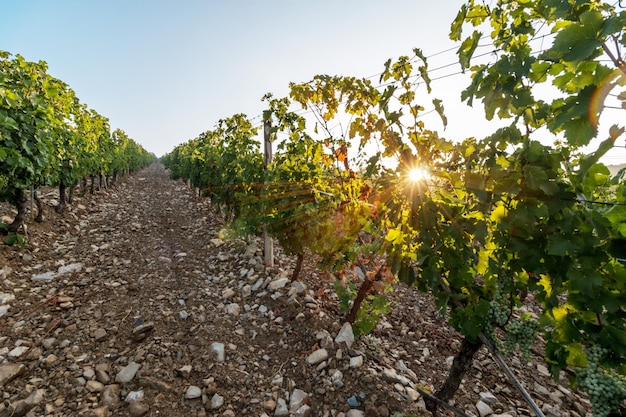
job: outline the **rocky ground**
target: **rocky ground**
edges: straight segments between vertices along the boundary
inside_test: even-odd
[[[0,245],[0,416],[350,416],[429,415],[416,388],[432,389],[441,385],[461,337],[448,328],[429,298],[399,285],[394,293],[392,310],[371,334],[351,343],[349,332],[342,331],[342,316],[331,283],[310,264],[303,270],[301,282],[289,283],[293,261],[277,252],[277,266],[265,269],[259,240],[221,239],[222,219],[209,204],[194,197],[184,184],[169,180],[166,170],[157,164],[96,195],[76,199],[64,218],[52,211],[54,191],[45,194],[47,222],[43,224],[28,223],[28,241],[23,248]],[[452,403],[472,416],[527,416],[533,413],[483,347]],[[506,360],[547,416],[586,416],[591,411],[587,400],[563,381],[559,385],[550,378],[539,356],[528,361],[513,357]],[[11,217],[10,206],[2,205],[0,216]]]

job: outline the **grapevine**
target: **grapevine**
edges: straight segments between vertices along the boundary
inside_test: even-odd
[[[626,268],[615,259],[615,244],[626,237],[625,182],[619,177],[610,180],[607,167],[598,162],[624,133],[624,128],[615,124],[594,152],[581,153],[580,148],[599,137],[598,123],[607,93],[624,103],[624,61],[626,14],[603,2],[498,2],[494,7],[472,0],[462,7],[451,28],[451,38],[460,42],[459,63],[472,74],[472,81],[461,97],[471,105],[481,99],[486,117],[512,121],[483,139],[450,140],[427,128],[421,118],[429,101],[446,125],[442,102],[429,97],[431,89],[427,59],[418,48],[413,55],[386,62],[377,87],[368,79],[318,75],[309,82],[290,85],[290,98],[314,116],[315,129],[308,129],[306,119],[287,109],[293,104],[288,99],[272,101],[264,119],[273,121],[273,137],[278,149],[274,164],[264,175],[265,184],[257,188],[242,186],[229,202],[238,208],[233,212],[247,231],[256,232],[263,223],[295,256],[310,252],[320,255],[336,270],[349,269],[364,252],[384,260],[396,278],[434,296],[438,308],[448,316],[448,322],[465,337],[453,368],[437,396],[445,400],[451,398],[481,345],[483,332],[494,341],[496,328],[504,328],[504,350],[528,349],[535,334],[541,331],[546,343],[546,359],[552,373],[578,366],[577,347],[596,342],[609,350],[615,373],[598,372],[599,367],[579,373],[578,385],[598,394],[598,383],[620,402],[626,353],[624,311],[626,303]],[[232,153],[227,160],[220,159],[220,142],[205,141],[213,135],[190,140],[165,158],[174,175],[190,178],[218,178],[220,166],[231,175]],[[471,63],[482,37],[479,28],[490,25],[495,62]],[[525,315],[511,321],[514,312],[522,308],[527,294],[539,305],[538,320]],[[552,31],[553,44],[538,52],[533,42],[542,30]],[[558,95],[550,101],[537,98],[537,85],[551,83]],[[359,293],[352,282],[339,290],[345,307]],[[407,180],[410,170],[427,167],[428,177],[413,181]],[[233,178],[222,178],[218,187],[210,187],[208,192],[218,196]],[[544,144],[555,135],[564,137],[552,147]],[[466,25],[474,27],[471,35],[462,35]],[[615,201],[601,204],[593,204],[599,198]],[[245,131],[229,136],[246,139]],[[331,126],[346,126],[338,134]],[[595,406],[596,415],[607,411]],[[360,240],[366,234],[368,246]]]

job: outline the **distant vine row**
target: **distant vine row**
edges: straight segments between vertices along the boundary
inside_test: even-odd
[[[115,178],[119,175],[137,170],[154,160],[155,156],[149,153],[118,128],[111,133],[108,120],[79,101],[74,92],[67,84],[47,74],[47,64],[42,61],[36,63],[27,61],[22,56],[0,51],[0,200],[12,203],[17,208],[17,216],[9,225],[0,224],[0,231],[14,237],[23,225],[27,209],[27,189],[45,186],[59,187],[59,211],[64,212],[66,205],[66,190],[71,189],[82,180],[83,190],[86,186],[86,178],[91,177],[92,193],[96,178],[101,183],[109,177]],[[37,220],[42,221],[42,210],[40,206]]]

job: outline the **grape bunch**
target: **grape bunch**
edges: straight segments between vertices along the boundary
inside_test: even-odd
[[[517,346],[525,357],[528,356],[536,335],[540,329],[539,322],[535,319],[528,315],[524,315],[517,319],[512,321],[506,326],[505,343],[505,351],[509,354],[513,353]]]
[[[610,372],[604,369],[600,366],[600,362],[608,353],[608,349],[595,345],[587,351],[587,359],[588,363],[587,368],[578,372],[577,379],[579,388],[587,393],[592,406],[594,417],[606,417],[612,412],[616,412],[626,397],[626,383],[623,377]]]
[[[498,341],[495,335],[495,329],[505,325],[509,318],[510,311],[507,305],[505,298],[498,292],[490,302],[489,311],[488,309],[487,317],[483,331],[484,335],[493,343]]]

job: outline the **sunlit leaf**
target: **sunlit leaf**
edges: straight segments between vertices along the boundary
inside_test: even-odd
[[[478,43],[482,35],[479,31],[474,31],[471,36],[465,39],[462,43],[457,52],[461,66],[462,70],[469,68],[471,59],[478,45]]]

